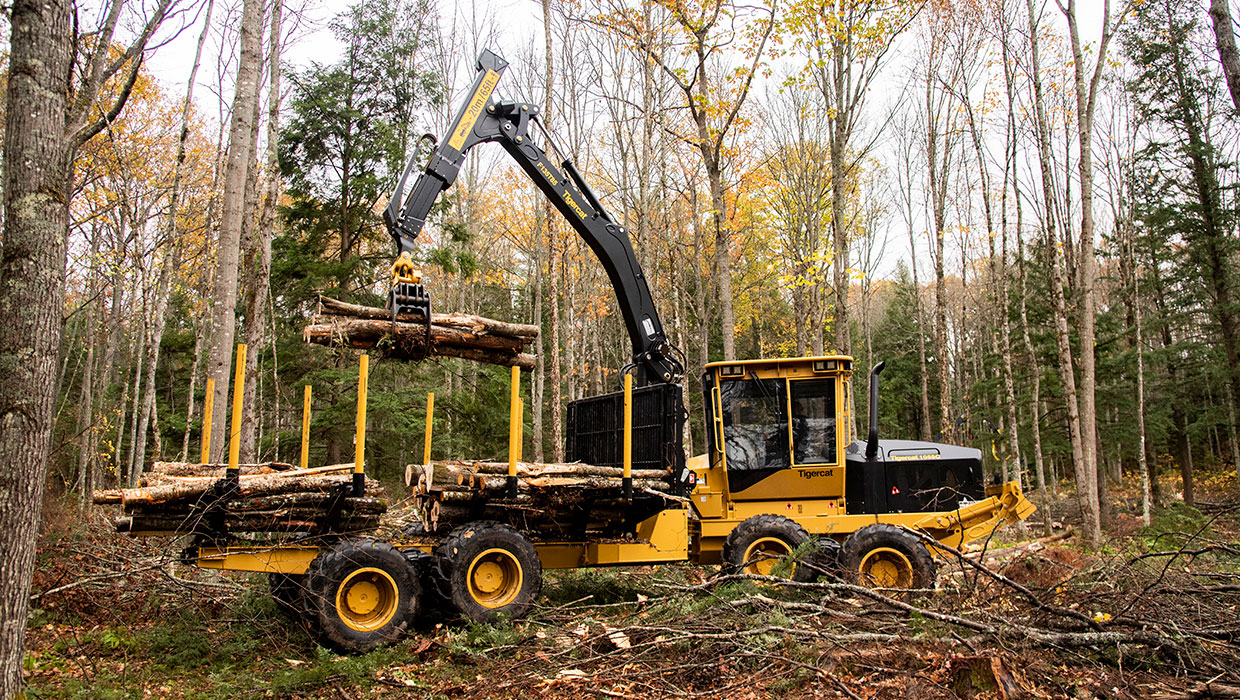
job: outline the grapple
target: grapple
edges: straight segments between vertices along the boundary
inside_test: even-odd
[[[387,298],[386,307],[391,313],[391,317],[394,324],[398,321],[409,323],[422,323],[425,328],[424,340],[420,343],[398,343],[397,350],[403,355],[413,359],[421,359],[429,355],[431,350],[431,320],[432,316],[430,295],[420,278],[408,253],[403,251],[392,266],[393,282]]]

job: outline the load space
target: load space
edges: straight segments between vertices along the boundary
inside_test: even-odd
[[[434,394],[428,394],[423,456],[405,469],[406,509],[385,521],[383,490],[365,477],[367,354],[360,357],[354,464],[311,468],[306,462],[310,392],[307,387],[301,465],[238,465],[235,448],[241,411],[233,409],[233,442],[228,465],[162,465],[141,488],[98,496],[126,509],[120,528],[132,534],[193,534],[183,560],[203,568],[266,573],[276,602],[323,645],[345,652],[364,651],[403,637],[425,609],[467,620],[520,617],[537,602],[545,569],[673,563],[716,565],[734,576],[788,576],[808,582],[826,576],[888,589],[933,589],[941,551],[989,536],[1034,511],[1015,482],[984,487],[980,451],[968,447],[879,439],[877,421],[879,363],[869,379],[871,428],[864,443],[855,434],[852,357],[842,356],[760,359],[711,363],[702,368],[705,454],[685,459],[684,357],[669,341],[629,237],[539,125],[537,105],[491,99],[507,63],[485,49],[477,61],[478,74],[450,129],[416,180],[408,182],[419,165],[411,159],[384,214],[398,249],[386,309],[321,299],[321,317],[304,329],[307,342],[373,351],[390,362],[455,357],[512,367],[506,412],[509,423],[508,458],[431,460]],[[538,327],[432,311],[433,296],[413,268],[415,240],[440,193],[451,186],[469,150],[488,141],[501,145],[599,258],[617,299],[633,353],[616,391],[569,404],[566,463],[533,463],[523,459],[521,371],[533,366]],[[243,385],[244,349],[239,347],[236,386]],[[267,534],[257,543],[240,535]]]
[[[353,465],[347,464],[296,470],[292,465],[277,463],[238,465],[239,477],[235,490],[219,486],[227,478],[227,465],[206,465],[156,461],[138,488],[97,491],[94,496],[95,504],[121,504],[124,515],[114,521],[118,531],[135,535],[209,533],[213,531],[306,533],[320,530],[334,511],[336,528],[342,532],[362,532],[376,528],[388,506],[380,482],[367,479],[365,497],[352,497]]]

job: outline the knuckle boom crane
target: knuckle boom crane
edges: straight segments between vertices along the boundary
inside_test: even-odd
[[[543,130],[543,146],[530,137],[532,126],[541,126],[538,106],[529,103],[496,100],[493,93],[508,63],[485,48],[476,62],[478,73],[467,99],[454,118],[447,138],[438,144],[423,171],[406,191],[408,182],[418,162],[412,157],[399,180],[383,217],[399,251],[393,267],[393,287],[388,304],[394,313],[421,313],[429,320],[430,299],[414,269],[413,246],[438,195],[454,183],[469,151],[479,143],[499,143],[597,255],[615,291],[632,347],[636,386],[678,382],[685,372],[681,353],[668,341],[648,284],[625,229],[613,219],[563,151],[555,147],[550,134]],[[564,156],[558,166],[548,157],[548,147]]]

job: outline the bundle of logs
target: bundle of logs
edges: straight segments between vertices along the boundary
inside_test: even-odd
[[[326,516],[334,503],[337,517],[332,526],[339,532],[363,531],[376,527],[387,506],[381,485],[377,481],[366,479],[364,497],[338,496],[341,487],[352,483],[353,464],[345,464],[303,469],[276,462],[240,465],[237,492],[221,499],[217,486],[228,465],[169,462],[156,462],[151,471],[142,476],[138,488],[94,491],[95,504],[121,504],[124,515],[114,520],[117,531],[135,536],[206,533],[222,525],[230,532],[316,532],[324,528]]]
[[[444,533],[461,524],[480,519],[495,520],[547,539],[579,537],[588,532],[600,536],[623,535],[634,504],[623,496],[622,469],[581,464],[538,464],[523,462],[517,463],[517,492],[514,498],[508,490],[508,463],[477,461],[439,461],[426,465],[408,465],[405,477],[414,494],[421,522],[428,533]],[[632,474],[632,491],[638,498],[667,497],[674,487],[671,472],[663,469],[633,469]]]
[[[353,304],[326,297],[320,297],[319,315],[313,323],[303,328],[305,342],[323,345],[378,350],[395,359],[420,359],[433,356],[462,358],[484,363],[533,369],[536,358],[525,350],[538,339],[539,330],[537,326],[504,322],[468,314],[432,314],[430,330],[417,317],[402,315],[393,320],[390,310]]]

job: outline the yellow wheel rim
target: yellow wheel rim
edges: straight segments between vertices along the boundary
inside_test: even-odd
[[[784,540],[774,537],[765,537],[754,541],[746,550],[743,561],[745,562],[744,573],[769,576],[778,563],[779,558],[785,557],[791,553],[791,548]]]
[[[338,588],[335,602],[338,615],[345,624],[352,629],[363,632],[373,631],[384,627],[394,616],[397,609],[400,595],[396,581],[386,572],[377,568],[361,568],[349,574]]]
[[[483,552],[473,559],[467,573],[467,583],[470,595],[474,601],[486,608],[500,608],[513,602],[520,593],[523,583],[523,572],[521,564],[512,553],[504,549],[494,548]]]
[[[883,588],[913,588],[914,568],[910,558],[902,552],[893,548],[881,547],[870,551],[862,558],[858,568],[861,583],[872,587]]]

